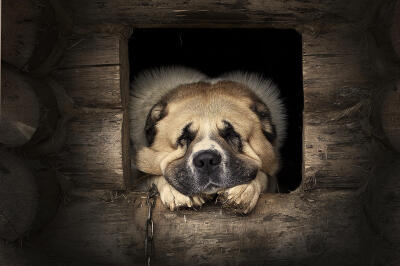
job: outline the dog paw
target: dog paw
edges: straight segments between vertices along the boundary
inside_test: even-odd
[[[261,192],[260,188],[257,184],[250,182],[252,183],[239,185],[221,192],[220,192],[218,196],[218,200],[222,203],[223,207],[232,209],[236,212],[246,214],[251,212],[255,207]]]
[[[205,201],[201,196],[186,196],[181,193],[174,188],[168,183],[165,180],[163,177],[159,177],[164,180],[159,180],[155,183],[157,186],[160,196],[160,198],[164,205],[172,211],[180,208],[187,207],[191,208],[194,207],[199,207],[203,205]]]
[[[218,192],[218,196],[217,200],[222,203],[223,207],[231,209],[238,213],[247,214],[251,212],[254,208],[258,200],[259,196],[264,190],[267,184],[267,179],[265,174],[260,171],[256,178],[249,183],[240,185]]]

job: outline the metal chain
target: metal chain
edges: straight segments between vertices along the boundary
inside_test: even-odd
[[[146,265],[149,266],[151,265],[151,259],[154,253],[154,245],[153,241],[154,231],[154,223],[152,219],[152,212],[155,205],[156,200],[156,196],[158,193],[156,186],[153,184],[149,190],[147,196],[146,200],[146,204],[148,207],[148,214],[147,219],[145,225],[145,243],[144,241],[145,249]]]

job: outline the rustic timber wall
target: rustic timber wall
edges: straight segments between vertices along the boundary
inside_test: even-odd
[[[387,45],[385,32],[395,1],[349,1],[339,0],[315,1],[281,0],[265,1],[161,1],[151,2],[120,0],[78,0],[62,1],[51,0],[63,23],[72,31],[62,61],[52,75],[65,89],[75,102],[75,118],[70,122],[65,148],[53,160],[66,185],[64,202],[54,221],[40,233],[27,238],[23,249],[5,246],[0,254],[0,263],[25,265],[28,257],[31,264],[46,265],[139,265],[144,262],[143,248],[144,226],[147,210],[142,193],[122,191],[130,187],[126,103],[128,88],[127,36],[123,25],[135,27],[257,27],[294,28],[302,34],[303,42],[304,128],[304,169],[302,186],[294,192],[286,195],[262,195],[254,213],[244,217],[232,215],[211,204],[198,211],[185,210],[174,213],[166,210],[158,200],[155,210],[155,264],[162,265],[209,264],[248,265],[389,265],[398,262],[398,228],[390,227],[392,236],[384,228],[386,223],[399,223],[399,196],[385,178],[379,164],[389,156],[399,156],[388,151],[388,145],[374,121],[377,95],[390,81],[399,65],[387,65],[391,52]],[[398,180],[396,173],[389,180]],[[382,184],[376,192],[375,184]],[[385,197],[389,191],[391,198]]]
[[[129,137],[126,111],[129,88],[129,67],[126,35],[120,27],[107,34],[100,32],[81,35],[77,34],[72,35],[69,39],[66,51],[57,69],[51,75],[65,87],[66,93],[72,98],[75,104],[75,113],[67,128],[68,136],[63,151],[56,156],[55,161],[56,167],[68,181],[79,187],[121,190],[125,189],[127,184],[130,170],[129,149]]]

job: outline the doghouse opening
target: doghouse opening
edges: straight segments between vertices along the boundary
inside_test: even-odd
[[[159,66],[182,65],[197,69],[211,77],[217,76],[228,71],[239,70],[260,73],[264,76],[270,78],[279,86],[287,111],[288,127],[286,141],[281,149],[282,161],[282,168],[278,176],[279,192],[289,192],[295,190],[300,184],[302,177],[302,128],[303,98],[302,75],[302,46],[301,35],[294,30],[268,29],[135,29],[129,41],[130,76],[133,80],[137,74],[143,70]]]

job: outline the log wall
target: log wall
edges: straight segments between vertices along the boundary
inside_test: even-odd
[[[75,106],[75,113],[68,125],[68,135],[63,151],[56,156],[55,165],[68,181],[72,182],[75,186],[82,187],[119,190],[125,189],[129,179],[130,166],[129,151],[129,135],[126,110],[127,106],[126,98],[129,91],[129,64],[127,59],[127,40],[118,32],[108,34],[94,33],[83,35],[72,35],[69,40],[65,55],[61,61],[57,70],[53,72],[53,78],[65,87],[66,93],[73,99]]]
[[[377,48],[378,44],[370,39],[372,26],[381,22],[377,14],[395,1],[334,0],[320,1],[279,0],[265,1],[162,1],[151,2],[119,0],[54,1],[59,9],[67,13],[75,24],[74,29],[81,28],[80,34],[71,36],[65,56],[53,76],[62,84],[75,103],[76,114],[69,126],[67,142],[63,151],[56,157],[57,169],[69,180],[78,187],[68,192],[55,220],[41,233],[31,237],[23,251],[40,255],[39,265],[139,265],[144,263],[144,226],[147,213],[144,194],[114,192],[129,187],[128,133],[126,108],[128,88],[127,37],[109,30],[117,25],[129,25],[135,27],[257,27],[294,28],[302,34],[303,42],[304,131],[304,168],[302,186],[295,192],[284,195],[262,195],[254,212],[244,217],[232,215],[212,204],[198,211],[188,210],[173,212],[166,210],[158,199],[154,212],[155,232],[155,250],[154,265],[214,265],[218,264],[237,265],[367,265],[381,254],[375,245],[386,245],[378,241],[385,222],[396,223],[399,211],[396,204],[389,210],[397,213],[383,221],[367,211],[378,209],[388,190],[385,186],[376,195],[372,192],[373,204],[365,200],[364,187],[372,181],[380,182],[370,174],[379,157],[388,151],[377,149],[370,119],[376,93],[380,88],[380,66],[368,53],[370,46]],[[398,258],[388,257],[374,261],[388,265]],[[398,194],[391,193],[393,202],[398,202]],[[397,232],[393,231],[392,244],[397,241]]]
[[[155,225],[155,250],[152,265],[362,265],[362,250],[363,237],[360,232],[363,222],[362,210],[359,206],[361,198],[350,192],[329,192],[327,193],[314,193],[306,196],[299,194],[289,196],[280,194],[263,195],[253,213],[248,216],[237,216],[227,212],[212,203],[198,211],[186,210],[175,212],[166,211],[159,199],[153,214]],[[148,210],[146,205],[145,194],[137,193],[124,194],[90,193],[80,193],[80,199],[75,195],[53,223],[37,238],[30,244],[40,248],[36,251],[47,255],[49,261],[63,265],[141,265],[145,263],[144,248],[144,233]]]
[[[83,4],[79,1],[73,0],[62,3],[63,9],[70,13],[74,20],[87,26],[95,28],[101,25],[128,24],[134,27],[254,27],[293,28],[302,33],[303,45],[304,127],[304,164],[302,189],[307,190],[323,188],[332,189],[356,189],[365,185],[371,170],[372,151],[371,146],[371,135],[368,129],[368,120],[371,93],[376,89],[373,69],[367,65],[365,40],[368,34],[367,30],[375,15],[376,10],[380,8],[380,1],[323,1],[270,1],[266,2],[254,1],[225,1],[217,3],[212,1],[187,1],[183,2],[159,1],[155,3],[145,3],[122,0],[112,1],[105,0],[97,1],[87,1]]]

